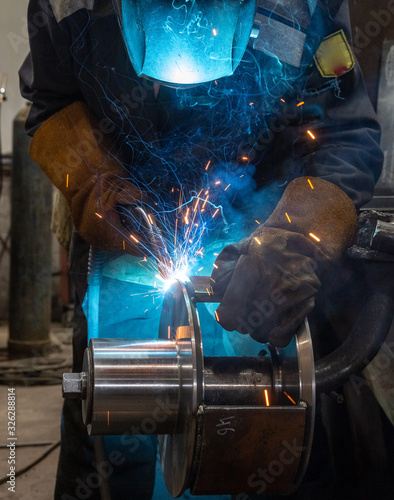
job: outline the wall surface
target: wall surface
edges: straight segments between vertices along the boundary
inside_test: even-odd
[[[1,106],[1,120],[2,148],[4,153],[10,153],[12,149],[12,122],[19,109],[23,107],[25,102],[19,92],[19,87],[18,70],[29,50],[29,45],[27,35],[27,24],[26,26],[28,0],[1,0],[0,29],[0,75],[6,73],[8,77],[6,93],[7,100]]]
[[[2,152],[6,154],[12,153],[12,131],[13,121],[17,113],[25,104],[24,99],[20,96],[19,87],[18,70],[29,50],[26,21],[28,0],[1,0],[0,27],[0,83],[3,75],[7,74],[6,100],[1,105],[1,136]],[[11,205],[10,194],[11,183],[9,163],[3,173],[2,190],[0,194],[0,319],[7,317],[9,284],[10,246],[10,236],[9,238]]]
[[[29,46],[27,30],[27,9],[29,0],[0,0],[0,84],[2,75],[7,74],[6,99],[1,105],[1,141],[3,154],[12,154],[13,122],[19,111],[25,106],[26,102],[20,95],[18,71],[29,50]],[[3,170],[2,189],[0,193],[0,323],[8,318],[9,276],[10,272],[10,235],[11,213],[11,179],[12,167],[8,160]],[[53,240],[53,258],[52,273],[54,274],[52,291],[54,295],[58,294],[59,280],[56,275],[59,271],[59,244]]]

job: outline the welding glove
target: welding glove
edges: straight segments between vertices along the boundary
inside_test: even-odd
[[[90,244],[100,249],[111,251],[123,249],[134,255],[142,255],[144,246],[144,235],[126,231],[121,222],[118,211],[119,206],[129,207],[129,211],[139,206],[143,200],[143,193],[127,180],[128,174],[116,159],[110,155],[108,140],[100,129],[99,124],[83,102],[74,102],[45,121],[34,134],[30,149],[30,155],[64,196],[70,209],[74,226],[83,239]],[[138,212],[135,220],[140,220]]]
[[[294,180],[289,184],[276,208],[267,221],[250,236],[236,244],[225,247],[216,260],[212,277],[214,293],[224,296],[217,310],[217,320],[228,331],[236,330],[244,334],[248,333],[257,341],[268,342],[277,347],[283,347],[289,343],[294,333],[314,307],[315,296],[319,289],[321,276],[328,269],[330,262],[337,260],[350,243],[357,223],[357,216],[353,203],[341,189],[330,182],[317,178],[303,178]]]

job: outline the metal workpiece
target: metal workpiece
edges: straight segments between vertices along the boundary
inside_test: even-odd
[[[92,339],[85,355],[85,361],[87,384],[92,390],[88,398],[84,399],[83,410],[84,422],[91,434],[120,434],[127,432],[134,434],[171,434],[175,432],[177,421],[182,418],[183,404],[191,398],[192,382],[192,370],[190,340],[184,339],[173,341],[138,341],[111,339]]]
[[[164,479],[169,492],[173,497],[180,496],[187,488],[194,494],[220,494],[248,492],[259,492],[263,481],[266,492],[287,493],[293,490],[301,479],[307,464],[313,431],[314,409],[314,368],[310,333],[306,322],[287,347],[278,349],[264,344],[258,347],[259,355],[252,357],[203,357],[204,325],[200,325],[196,303],[219,301],[219,296],[213,300],[208,277],[200,277],[196,280],[174,281],[165,294],[160,322],[158,340],[92,339],[85,353],[83,374],[66,374],[63,384],[64,397],[81,397],[84,421],[91,434],[159,434],[159,446]],[[264,479],[267,475],[275,479],[269,482]]]
[[[271,397],[275,392],[273,385],[273,379],[272,375],[273,371],[271,359],[267,357],[262,358],[252,357],[242,357],[238,358],[232,357],[230,363],[228,357],[204,357],[204,393],[203,400],[206,405],[265,405],[265,390]],[[273,404],[272,398],[270,403]]]
[[[283,407],[243,406],[201,406],[198,416],[198,432],[199,440],[197,444],[191,493],[196,495],[211,494],[227,494],[244,492],[273,493],[287,494],[295,489],[299,468],[303,467],[304,457],[307,447],[304,440],[306,418],[306,408],[303,404]]]

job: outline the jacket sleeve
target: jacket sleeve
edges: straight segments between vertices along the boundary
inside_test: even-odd
[[[67,19],[58,22],[53,12],[50,2],[46,0],[37,1],[30,0],[28,11],[28,22],[30,50],[19,71],[21,95],[33,104],[26,122],[26,131],[31,136],[43,122],[56,112],[73,102],[82,98],[77,77],[75,76],[72,49],[73,43],[71,29]],[[85,10],[79,17],[82,22],[88,23],[88,15]]]
[[[301,97],[305,104],[300,107],[301,123],[298,136],[304,138],[299,141],[297,157],[302,157],[306,173],[329,181],[340,187],[353,201],[357,209],[372,199],[375,184],[379,177],[383,162],[383,154],[380,148],[380,127],[365,88],[360,67],[356,62],[354,69],[336,79],[324,78],[316,68],[311,74]],[[348,9],[346,0],[339,10],[335,18],[331,20],[330,32],[334,33],[342,28],[350,41]],[[313,133],[315,140],[308,133],[308,129]]]

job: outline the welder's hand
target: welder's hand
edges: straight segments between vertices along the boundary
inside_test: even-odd
[[[132,207],[141,206],[142,201],[141,192],[126,180],[121,179],[115,174],[110,172],[94,176],[70,199],[70,205],[74,226],[83,239],[93,246],[109,251],[123,250],[134,255],[143,255],[149,237],[147,228],[142,226],[140,216]],[[128,219],[136,221],[134,227],[130,224],[128,228],[122,224],[119,207],[126,207],[130,215]]]
[[[314,256],[315,248],[313,243],[302,235],[281,229],[263,227],[258,236],[246,239],[236,245],[229,245],[219,255],[216,261],[217,266],[212,274],[214,293],[221,293],[225,290],[223,299],[217,310],[218,321],[228,331],[236,330],[242,333],[249,333],[256,341],[269,342],[274,346],[281,347],[289,343],[295,331],[314,307],[314,297],[320,287],[320,281],[316,271]]]
[[[327,269],[330,262],[339,259],[351,241],[357,222],[356,211],[351,201],[341,189],[329,182],[316,178],[300,178],[292,181],[286,189],[278,205],[267,221],[249,237],[236,244],[227,246],[217,258],[212,276],[214,293],[225,294],[217,312],[219,323],[226,329],[248,333],[258,341],[269,342],[278,347],[286,345],[297,328],[314,306],[314,298],[320,286],[320,277]]]
[[[122,249],[134,255],[142,255],[149,242],[149,231],[142,232],[127,230],[121,222],[118,211],[119,205],[137,207],[143,203],[143,193],[127,180],[128,174],[116,159],[108,153],[110,146],[97,121],[84,103],[75,102],[55,114],[42,124],[35,134],[31,143],[30,154],[64,196],[70,208],[74,226],[83,239],[95,247],[109,251]]]

